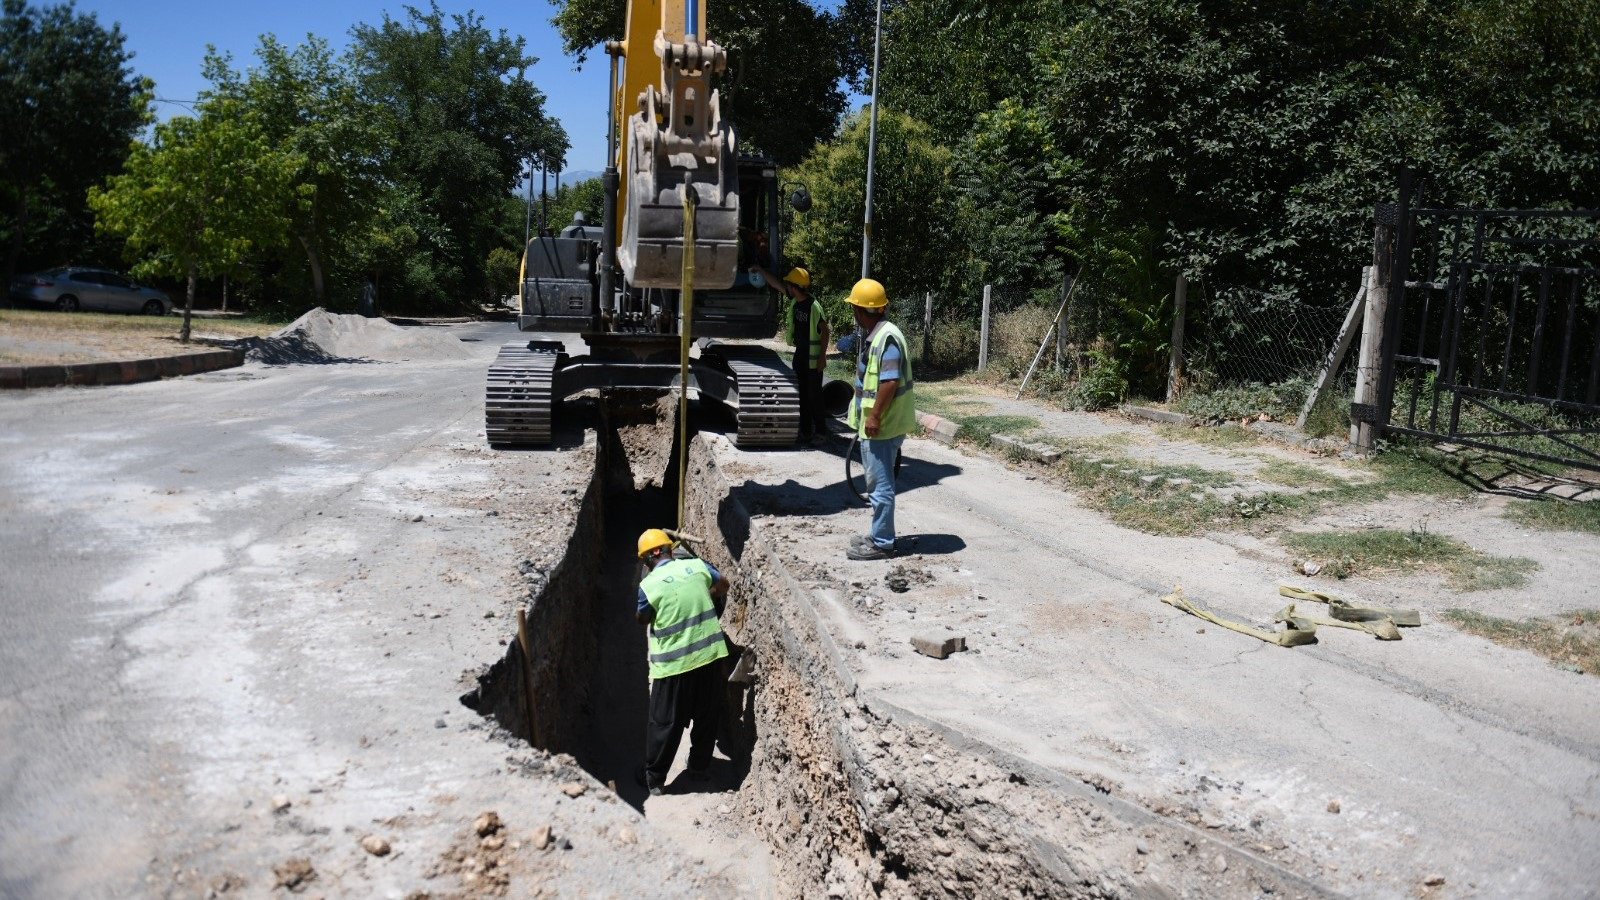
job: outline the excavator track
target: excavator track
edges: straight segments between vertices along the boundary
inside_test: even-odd
[[[552,440],[553,388],[555,375],[561,358],[561,345],[552,342],[526,341],[504,344],[487,374],[485,401],[485,422],[487,442],[492,445],[546,445]]]
[[[770,446],[793,446],[798,438],[800,419],[799,392],[795,374],[774,351],[760,346],[720,344],[716,350],[733,374],[738,397],[736,446],[743,448]]]

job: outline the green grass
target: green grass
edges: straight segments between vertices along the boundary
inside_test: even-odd
[[[1293,488],[1334,490],[1349,485],[1347,481],[1313,466],[1286,460],[1276,457],[1266,456],[1256,474],[1265,481]]]
[[[1548,658],[1563,668],[1591,675],[1600,675],[1600,610],[1578,610],[1560,613],[1552,617],[1515,620],[1500,618],[1462,609],[1449,609],[1444,614],[1445,620],[1465,632],[1483,637],[1499,645],[1527,650]]]
[[[996,434],[1020,435],[1039,428],[1041,423],[1033,417],[1012,415],[961,415],[945,416],[959,425],[958,439],[969,440],[979,444],[988,444]]]
[[[1358,574],[1374,576],[1421,571],[1443,574],[1451,588],[1458,591],[1490,590],[1523,586],[1531,572],[1538,570],[1537,562],[1519,557],[1500,557],[1482,553],[1455,539],[1420,528],[1409,531],[1374,529],[1356,532],[1287,532],[1279,535],[1280,542],[1289,549],[1323,563],[1322,573],[1342,578]]]
[[[1251,446],[1261,443],[1262,439],[1250,430],[1238,427],[1184,426],[1185,425],[1155,424],[1154,430],[1157,435],[1168,440],[1189,442],[1209,446],[1229,448]]]
[[[1581,502],[1550,499],[1541,500],[1519,501],[1508,507],[1504,514],[1506,518],[1524,526],[1548,530],[1582,532],[1600,535],[1600,501]]]

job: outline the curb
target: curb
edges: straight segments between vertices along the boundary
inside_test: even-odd
[[[21,389],[64,386],[103,386],[138,383],[235,367],[243,364],[245,353],[240,349],[224,349],[188,354],[128,361],[26,366],[0,366],[0,389]]]
[[[927,436],[946,445],[954,445],[959,431],[959,425],[936,415],[929,413],[920,413],[917,417],[918,424],[925,430]]]

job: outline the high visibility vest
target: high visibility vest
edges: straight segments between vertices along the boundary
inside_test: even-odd
[[[913,383],[907,343],[899,330],[892,322],[885,320],[875,328],[871,342],[866,352],[866,369],[864,378],[848,413],[848,424],[856,429],[860,438],[869,439],[865,431],[866,411],[872,409],[876,402],[883,353],[892,339],[901,350],[900,375],[894,396],[886,415],[880,418],[880,428],[876,439],[887,439],[911,433],[917,428],[912,392]]]
[[[639,584],[656,615],[648,635],[649,673],[652,680],[686,673],[727,656],[728,652],[710,593],[711,577],[706,564],[698,559],[672,561],[658,566]]]
[[[813,297],[810,303],[808,322],[808,342],[809,352],[806,359],[813,368],[822,353],[821,325],[825,320],[821,302]],[[800,356],[797,348],[794,361],[798,364]],[[791,314],[798,309],[799,304],[797,300]]]

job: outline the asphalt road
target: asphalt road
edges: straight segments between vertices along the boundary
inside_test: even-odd
[[[574,837],[559,878],[622,893],[704,891],[695,869],[668,855],[666,868],[634,874],[604,846],[633,820],[631,811],[596,794],[574,801],[529,773],[540,761],[510,764],[507,746],[456,701],[466,670],[498,660],[525,592],[516,563],[566,535],[560,523],[593,464],[582,447],[557,454],[490,453],[482,444],[481,372],[513,327],[491,323],[450,329],[483,349],[482,358],[465,361],[262,367],[115,388],[53,389],[0,395],[0,642],[0,897],[195,895],[225,877],[259,897],[273,889],[273,867],[294,855],[313,860],[319,892],[380,896],[412,889],[478,811],[497,807],[513,829],[549,824]],[[359,849],[360,836],[386,835],[398,851],[380,861]]]

